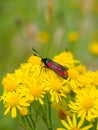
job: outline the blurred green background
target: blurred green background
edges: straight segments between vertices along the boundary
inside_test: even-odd
[[[18,68],[21,63],[26,62],[29,56],[32,55],[32,47],[39,51],[43,57],[48,57],[52,58],[52,57],[66,49],[70,50],[74,55],[75,58],[82,61],[83,64],[87,66],[88,69],[93,70],[97,70],[98,68],[98,12],[98,0],[81,0],[83,1],[75,0],[47,0],[16,0],[18,1],[10,0],[0,0],[0,82],[1,83],[2,79],[7,73],[14,72],[15,69]],[[17,118],[13,120],[10,116],[4,116],[3,114],[4,110],[2,102],[0,102],[0,130],[13,130],[22,129],[18,124]],[[1,84],[0,84],[0,94],[2,95],[3,90]],[[97,45],[93,47],[89,45],[97,43],[95,44]]]

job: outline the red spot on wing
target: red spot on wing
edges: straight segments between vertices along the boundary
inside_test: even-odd
[[[53,67],[54,63],[53,65],[53,62],[50,62],[47,64],[50,68]]]
[[[62,76],[65,76],[67,73],[67,71],[61,71],[58,73]]]
[[[58,65],[55,69],[56,71],[60,70],[60,65]]]

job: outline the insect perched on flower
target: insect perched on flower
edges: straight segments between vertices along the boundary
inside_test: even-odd
[[[41,56],[39,54],[34,48],[32,48],[34,53],[34,55],[41,57],[42,60],[40,60],[44,63],[45,67],[46,67],[52,70],[62,77],[63,79],[67,79],[68,77],[68,71],[67,73],[68,68],[64,66],[63,66],[60,64],[56,62],[55,62],[49,58],[44,58]]]

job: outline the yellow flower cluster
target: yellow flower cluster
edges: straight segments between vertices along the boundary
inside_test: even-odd
[[[52,70],[48,68],[45,67],[44,63],[41,62],[41,58],[33,55],[29,58],[27,63],[25,63],[21,64],[19,68],[14,71],[16,72],[8,74],[4,77],[2,81],[3,89],[4,89],[3,94],[1,97],[1,99],[3,102],[5,109],[4,115],[9,114],[7,113],[11,112],[12,119],[13,118],[17,116],[17,113],[20,113],[20,115],[27,115],[28,113],[28,107],[30,107],[34,102],[38,102],[40,104],[44,106],[45,102],[45,98],[48,93],[49,100],[52,104],[56,104],[56,105],[64,103],[70,114],[67,114],[67,119],[69,123],[69,127],[63,120],[62,122],[65,126],[67,129],[73,126],[75,121],[76,124],[76,122],[77,118],[81,118],[81,122],[83,122],[78,124],[79,129],[83,123],[84,122],[82,121],[88,120],[88,122],[95,121],[98,117],[98,71],[95,72],[91,71],[87,71],[86,66],[82,65],[80,61],[74,59],[72,53],[68,51],[65,51],[55,56],[52,60],[68,68],[68,79],[64,79],[57,74]],[[73,115],[73,122],[71,126],[70,125],[71,121],[70,117],[72,117]],[[91,125],[87,125],[89,126],[85,128],[89,128],[93,126]],[[75,125],[75,129],[77,129],[77,126]],[[76,115],[78,116],[74,116],[74,114]]]

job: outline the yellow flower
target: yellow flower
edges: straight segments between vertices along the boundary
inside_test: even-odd
[[[24,74],[23,79],[21,81],[20,85],[17,89],[16,91],[23,96],[27,98],[26,99],[30,102],[28,103],[31,103],[35,100],[39,101],[42,105],[44,104],[43,99],[46,92],[47,88],[43,83],[42,80],[44,77],[44,69],[46,68],[41,68],[41,66],[37,64],[33,65],[29,63],[25,63],[27,64],[22,64],[20,70],[21,68],[21,70]],[[19,74],[17,69],[16,73],[17,71],[17,74]]]
[[[15,75],[16,74],[7,74],[6,77],[3,78],[2,82],[3,88],[4,86],[4,91],[8,92],[11,91],[15,90],[18,86],[18,82],[16,82]]]
[[[87,72],[83,74],[78,76],[78,80],[80,84],[84,86],[89,85],[98,85],[98,77],[97,72],[89,71],[87,71]]]
[[[58,76],[54,71],[50,70],[48,70],[45,74],[45,76],[43,80],[43,83],[46,85],[50,95],[50,99],[52,103],[53,102],[59,103],[62,99],[62,98],[66,98],[66,86],[63,85],[67,83],[66,82],[69,80],[65,80]]]
[[[57,55],[53,58],[53,60],[60,64],[64,66],[70,67],[74,66],[75,63],[80,63],[80,61],[74,59],[74,58],[71,52],[67,50],[66,50],[61,53]]]
[[[11,114],[12,118],[15,118],[17,115],[17,110],[21,111],[23,107],[25,107],[29,106],[29,104],[25,97],[21,97],[20,94],[14,92],[10,92],[7,94],[2,96],[2,100],[4,101],[4,106],[6,109],[4,113],[4,115],[8,114],[11,110]]]
[[[90,87],[83,88],[77,91],[76,94],[75,102],[71,101],[70,102],[69,106],[72,110],[73,111],[77,113],[79,114],[77,115],[81,118],[85,119],[85,118],[90,121],[91,120],[97,117],[98,117],[98,90],[93,86],[88,86]]]
[[[83,127],[84,126],[82,126],[84,122],[82,119],[79,119],[81,120],[77,119],[76,115],[74,114],[72,118],[72,120],[68,115],[67,117],[67,121],[61,120],[61,122],[64,126],[66,128],[57,128],[57,130],[88,130],[94,125],[90,124]],[[78,120],[79,120],[79,123],[78,121]]]
[[[79,37],[79,33],[74,31],[72,33],[71,31],[68,35],[68,40],[70,43],[74,43],[78,41]]]
[[[68,83],[68,85],[69,85],[71,90],[74,91],[76,91],[78,88],[79,90],[79,88],[81,85],[78,80],[79,74],[80,76],[79,72],[75,66],[71,68],[70,67],[68,71],[69,79],[70,79]]]
[[[39,79],[33,79],[35,78],[31,79],[28,79],[27,84],[27,90],[26,97],[31,103],[35,100],[38,100],[40,103],[41,104],[43,105],[44,103],[43,99],[45,94],[46,94],[46,89],[44,85],[42,84],[41,83]],[[37,78],[38,78],[38,77],[37,76]]]
[[[37,39],[40,43],[44,44],[48,42],[49,40],[49,33],[48,32],[42,31],[41,33],[40,31],[37,37]]]
[[[89,45],[89,51],[93,54],[98,56],[98,42],[96,40],[95,42],[91,42]]]
[[[64,92],[65,87],[63,86],[62,82],[58,81],[60,80],[54,79],[56,80],[51,80],[50,83],[50,92],[51,98],[51,102],[54,102],[52,101],[59,103],[62,99],[62,97],[65,97],[66,99],[66,96]]]
[[[26,116],[28,114],[28,110],[27,107],[22,107],[20,111],[19,111],[21,115]]]
[[[76,67],[76,68],[80,74],[85,74],[87,72],[86,67],[85,65],[81,64],[77,66]]]
[[[67,115],[71,116],[72,114],[73,113],[69,110],[67,105],[65,101],[64,100],[58,104],[54,105],[56,104],[53,104],[53,107],[56,109],[58,117],[60,120],[65,120],[67,117]]]
[[[77,79],[78,75],[79,77],[79,72],[77,71],[75,67],[71,68],[68,70],[69,77],[73,79]]]
[[[44,70],[44,67],[38,64],[33,65],[30,63],[25,63],[21,65],[20,68],[23,74],[24,74],[23,79],[24,77],[23,82],[24,80],[25,79],[29,77],[31,77],[33,80],[33,77],[39,78],[37,77],[42,75],[41,74],[42,70]]]
[[[68,85],[70,89],[70,91],[75,91],[73,92],[78,91],[79,87],[81,87],[81,85],[77,80],[71,79],[68,83]]]
[[[66,115],[67,115],[65,110],[61,108],[62,109],[58,109],[58,115],[59,119],[63,119],[62,120],[66,119]]]
[[[33,65],[37,64],[41,64],[41,58],[37,56],[32,55],[32,56],[29,57],[28,62],[32,64]]]
[[[73,91],[77,91],[77,89],[81,88],[79,87],[83,88],[83,86],[93,85],[97,86],[98,84],[98,79],[97,81],[98,77],[97,72],[89,71],[86,70],[85,66],[84,66],[81,64],[77,66],[72,67],[74,68],[69,68],[68,73],[70,81],[68,83]]]

